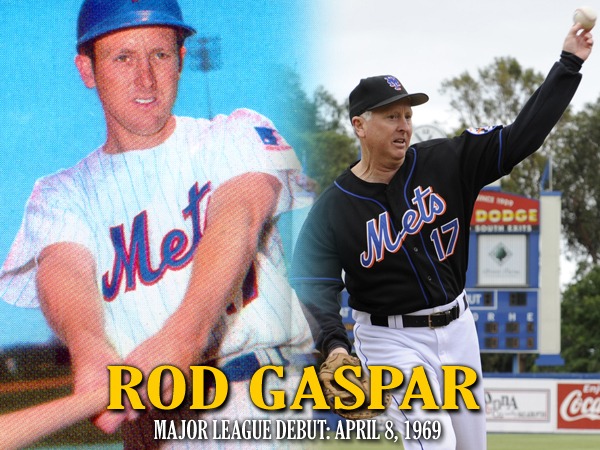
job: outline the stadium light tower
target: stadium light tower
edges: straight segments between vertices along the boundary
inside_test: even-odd
[[[221,54],[221,36],[216,36],[204,35],[197,38],[190,47],[189,55],[192,61],[192,70],[200,71],[205,74],[206,86],[206,94],[208,113],[208,118],[211,119],[213,115],[212,112],[208,73],[212,71],[220,69],[222,65]]]

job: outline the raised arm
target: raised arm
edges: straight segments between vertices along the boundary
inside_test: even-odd
[[[568,32],[564,42],[559,62],[555,63],[542,84],[529,99],[513,122],[502,130],[502,138],[498,144],[501,168],[500,175],[508,174],[513,167],[538,149],[559,120],[569,105],[578,87],[582,77],[580,70],[584,61],[589,57],[593,44],[593,39],[591,33],[583,31],[579,24],[575,24]]]

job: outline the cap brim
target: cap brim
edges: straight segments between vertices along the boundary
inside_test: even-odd
[[[368,108],[367,111],[368,111],[390,104],[403,99],[409,99],[411,103],[411,106],[417,106],[425,103],[430,99],[427,95],[423,93],[415,93],[411,94],[403,94],[393,97],[387,99],[375,105]]]

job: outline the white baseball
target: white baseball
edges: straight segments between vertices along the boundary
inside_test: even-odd
[[[580,7],[575,10],[573,18],[574,23],[580,23],[584,30],[589,31],[594,27],[596,21],[597,15],[593,9],[589,7]]]

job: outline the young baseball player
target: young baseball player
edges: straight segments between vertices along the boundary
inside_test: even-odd
[[[349,96],[349,116],[361,146],[361,159],[340,175],[315,203],[301,231],[294,254],[292,282],[300,298],[319,324],[317,347],[332,362],[337,353],[348,354],[351,348],[340,314],[340,290],[347,289],[354,320],[354,348],[363,366],[379,365],[396,367],[409,377],[415,367],[423,366],[438,405],[443,405],[443,365],[461,365],[473,368],[481,378],[481,364],[474,320],[465,298],[465,274],[467,266],[469,225],[474,203],[481,188],[511,171],[514,166],[539,148],[568,105],[580,81],[579,69],[590,54],[593,42],[591,34],[577,24],[568,32],[559,61],[555,63],[541,87],[536,91],[512,124],[467,130],[454,139],[438,139],[411,145],[413,107],[428,102],[428,97],[421,93],[410,94],[394,76],[378,76],[362,79]],[[403,437],[405,449],[481,450],[486,448],[485,414],[482,382],[471,389],[480,409],[471,411],[459,402],[459,410],[424,410],[417,400],[411,409],[400,408],[407,385],[406,381],[394,395],[388,414]],[[441,425],[441,433],[432,433],[428,440],[414,431],[426,426],[434,421]]]
[[[286,277],[281,242],[273,221],[278,214],[294,207],[300,165],[293,151],[267,118],[247,109],[209,120],[177,117],[172,114],[185,53],[184,40],[196,31],[184,21],[177,0],[85,0],[79,14],[76,66],[86,87],[96,89],[102,105],[107,127],[106,142],[73,167],[39,179],[28,202],[23,222],[0,274],[0,297],[18,306],[40,306],[51,326],[70,348],[76,391],[81,392],[108,385],[107,365],[123,364],[137,367],[147,374],[158,365],[171,364],[188,373],[190,365],[214,364],[229,378],[228,402],[218,413],[230,420],[256,418],[266,414],[252,406],[248,393],[248,380],[263,364],[286,365],[297,354],[311,349],[310,331]],[[155,448],[157,444],[147,413],[123,426],[126,448]],[[137,414],[103,413],[94,422],[108,433]],[[272,378],[270,389],[286,388],[286,380]],[[218,442],[199,441],[181,445],[217,446]],[[247,441],[249,449],[273,444]],[[294,389],[292,376],[287,381]]]

